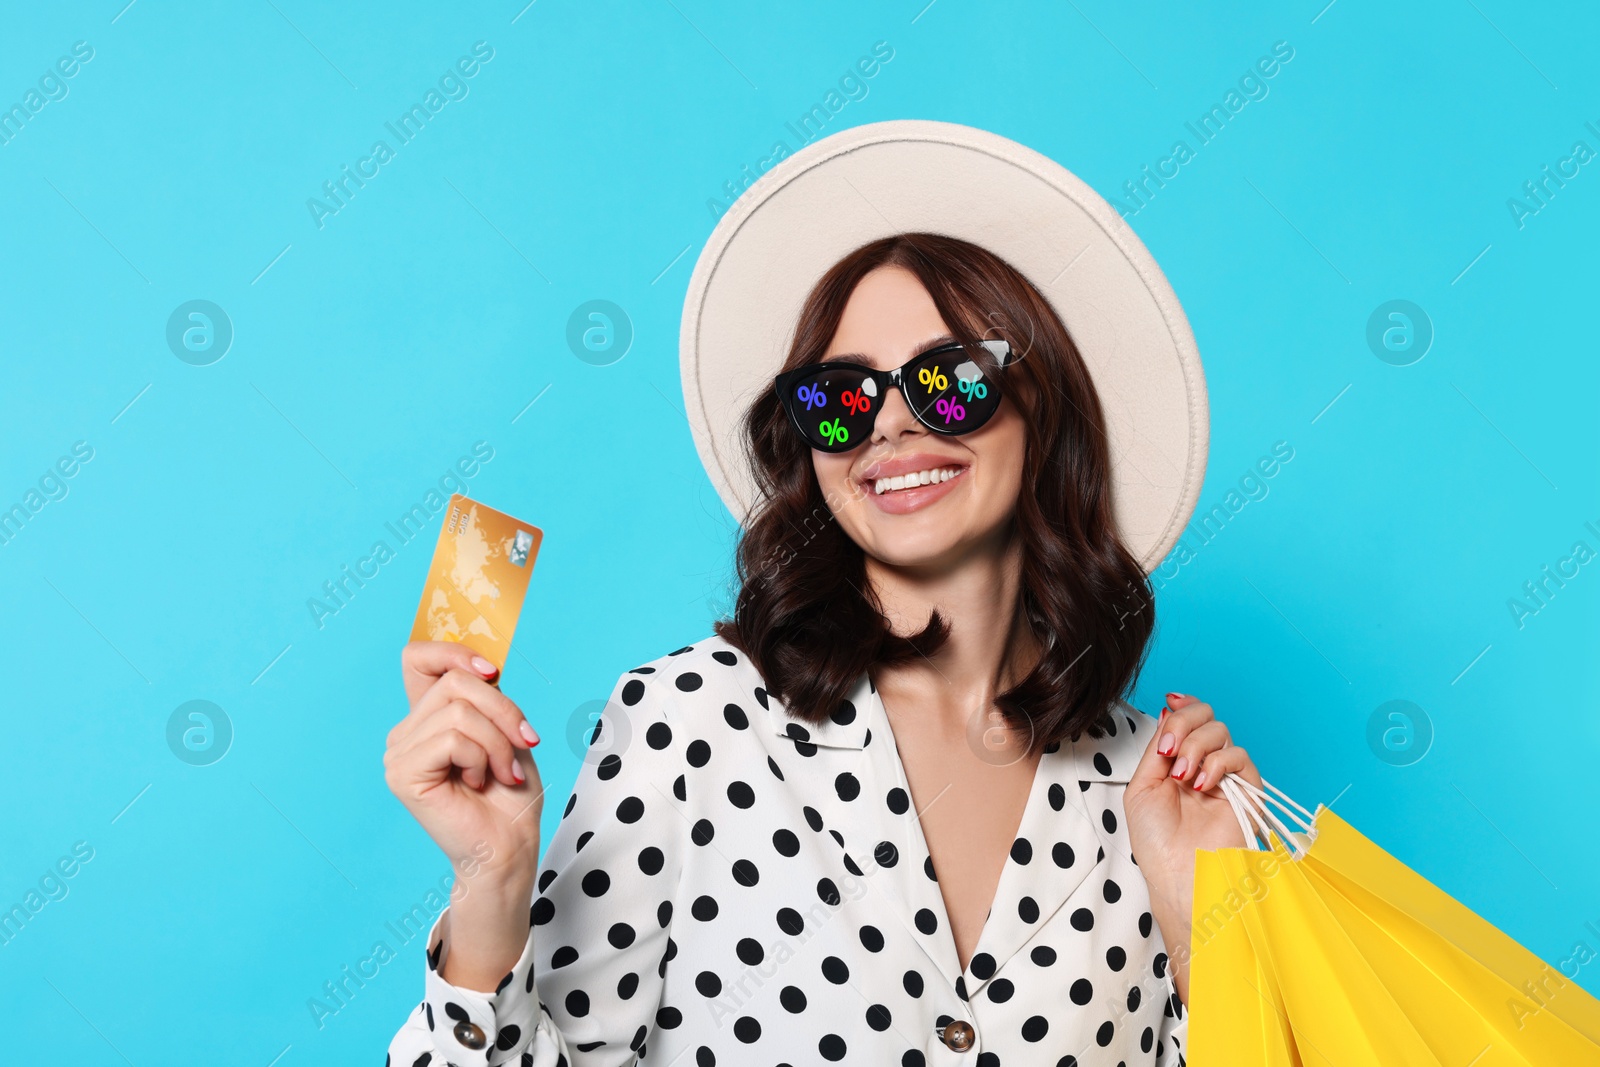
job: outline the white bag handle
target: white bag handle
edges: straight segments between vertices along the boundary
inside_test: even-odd
[[[1256,786],[1236,773],[1229,772],[1220,783],[1223,794],[1233,809],[1249,848],[1263,851],[1274,835],[1297,857],[1302,854],[1316,835],[1314,824],[1316,816],[1270,783],[1263,780],[1264,789]],[[1292,829],[1284,820],[1298,829]]]

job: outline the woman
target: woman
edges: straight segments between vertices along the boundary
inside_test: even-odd
[[[1040,291],[1002,259],[967,241],[914,232],[872,241],[836,263],[809,294],[782,372],[746,416],[747,444],[764,498],[741,539],[738,608],[716,634],[621,676],[535,882],[542,789],[528,749],[538,741],[517,707],[492,686],[493,667],[455,644],[413,643],[402,656],[411,713],[389,736],[388,784],[451,858],[490,855],[430,936],[425,999],[391,1044],[391,1064],[795,1064],[832,1062],[1126,1065],[1182,1062],[1194,850],[1242,844],[1240,828],[1216,784],[1230,771],[1260,782],[1251,761],[1203,701],[1171,692],[1158,722],[1119,699],[1135,678],[1154,622],[1148,583],[1112,523],[1109,457],[1100,401],[1072,339]]]

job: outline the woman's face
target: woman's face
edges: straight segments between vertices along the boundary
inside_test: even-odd
[[[883,399],[871,435],[861,447],[839,454],[812,451],[815,472],[826,501],[848,535],[871,557],[897,567],[947,567],[958,563],[976,549],[997,544],[1013,513],[1021,486],[1025,436],[1024,420],[1008,398],[980,430],[954,437],[935,434],[915,419],[898,389],[891,389]],[[917,277],[901,267],[881,267],[864,276],[849,298],[837,330],[823,358],[846,356],[881,370],[895,369],[934,342],[951,340],[949,328]]]

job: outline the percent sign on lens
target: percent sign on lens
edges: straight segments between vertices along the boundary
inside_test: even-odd
[[[805,405],[807,410],[813,407],[823,407],[827,402],[827,398],[820,388],[814,385],[802,385],[798,391],[798,397]]]
[[[840,424],[838,418],[821,423],[819,427],[819,432],[827,441],[830,445],[836,443],[843,443],[848,441],[848,430]]]
[[[943,373],[935,369],[925,367],[918,371],[918,381],[927,386],[930,392],[947,390],[949,384],[948,379]]]
[[[949,399],[939,399],[936,404],[936,411],[940,414],[945,416],[945,423],[949,424],[952,420],[963,420],[965,416],[965,409],[956,401]]]
[[[846,390],[841,393],[840,397],[841,401],[850,411],[855,416],[870,410],[871,402],[869,398],[862,394],[860,390],[852,391]]]
[[[984,399],[987,394],[987,387],[975,379],[958,378],[958,390],[969,399]]]

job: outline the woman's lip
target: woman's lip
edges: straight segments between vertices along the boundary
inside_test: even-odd
[[[962,466],[957,474],[944,481],[906,489],[886,491],[880,494],[867,487],[867,494],[872,503],[883,512],[890,514],[905,514],[927,507],[947,494],[964,476],[968,468]]]
[[[967,462],[954,458],[926,452],[920,452],[872,462],[859,474],[859,481],[868,488],[878,479],[912,473],[927,469],[938,469],[952,467],[965,467]]]

